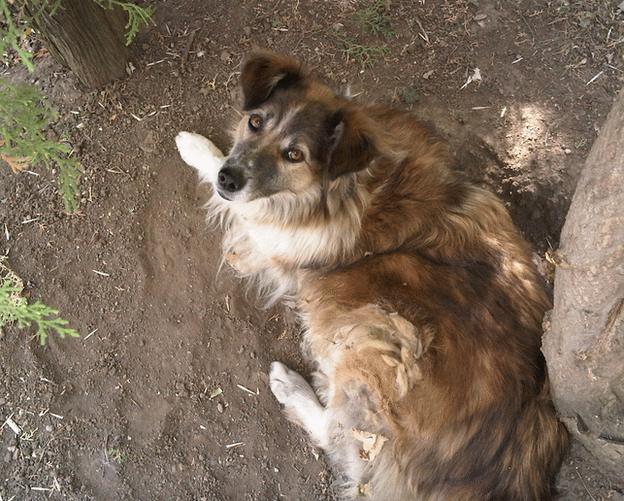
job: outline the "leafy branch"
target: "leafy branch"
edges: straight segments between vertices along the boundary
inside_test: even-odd
[[[4,59],[4,55],[8,53],[12,50],[16,53],[26,68],[31,72],[35,69],[32,60],[32,56],[30,52],[22,48],[21,43],[22,39],[25,35],[25,31],[24,27],[20,27],[19,20],[23,18],[23,9],[20,9],[19,13],[15,16],[12,15],[8,0],[0,0],[0,54]]]
[[[16,85],[0,80],[0,160],[4,160],[15,172],[25,169],[30,165],[44,165],[51,170],[55,165],[58,169],[58,186],[67,212],[74,212],[78,207],[78,187],[81,171],[81,167],[77,160],[71,157],[72,150],[67,144],[48,139],[45,133],[57,116],[56,112],[49,107],[37,89],[27,85]]]
[[[128,22],[125,27],[126,31],[126,45],[130,45],[134,40],[140,29],[144,26],[148,26],[152,20],[154,12],[154,8],[151,6],[144,7],[130,2],[119,0],[93,0],[99,5],[104,8],[109,9],[116,7],[123,9],[126,13],[128,17]]]
[[[59,317],[58,311],[38,301],[31,304],[21,295],[24,286],[20,278],[13,272],[0,259],[0,329],[6,325],[16,323],[19,328],[25,328],[34,325],[36,329],[36,334],[41,346],[45,345],[50,333],[56,333],[60,338],[71,337],[81,337],[77,331],[67,326],[69,321]]]

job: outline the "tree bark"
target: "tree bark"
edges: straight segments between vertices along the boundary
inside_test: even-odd
[[[619,95],[585,163],[561,235],[558,266],[555,274],[554,307],[545,333],[543,349],[547,362],[555,403],[570,432],[592,453],[603,471],[611,475],[617,484],[624,487],[624,89]]]
[[[52,13],[27,4],[28,10],[48,49],[54,58],[71,70],[83,84],[90,88],[97,88],[113,80],[124,77],[129,59],[129,52],[124,43],[125,23],[125,15],[121,9],[115,8],[110,10],[104,9],[92,0],[62,0],[59,7]]]

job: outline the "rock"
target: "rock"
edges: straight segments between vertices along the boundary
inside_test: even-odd
[[[149,131],[143,140],[139,145],[139,148],[146,153],[154,153],[156,150],[156,140],[155,135],[153,131]]]
[[[225,50],[223,50],[220,54],[220,60],[224,63],[229,63],[232,61],[232,57],[229,51]]]

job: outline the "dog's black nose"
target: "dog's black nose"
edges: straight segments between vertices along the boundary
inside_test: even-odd
[[[236,169],[228,167],[224,167],[226,168],[221,169],[218,175],[218,186],[220,189],[231,193],[240,191],[245,185],[246,181],[244,177],[240,171]]]

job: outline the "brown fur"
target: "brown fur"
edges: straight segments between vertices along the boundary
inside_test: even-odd
[[[294,60],[263,52],[250,58],[243,69],[242,81],[246,108],[260,107],[266,101],[291,110],[314,103],[327,112],[326,128],[314,129],[312,143],[320,141],[327,158],[315,155],[307,163],[308,173],[324,194],[315,204],[292,202],[288,211],[278,211],[281,199],[268,197],[254,224],[282,230],[323,229],[342,218],[355,235],[347,250],[320,252],[305,258],[294,252],[271,256],[273,270],[278,277],[290,276],[297,285],[293,291],[307,328],[305,352],[330,382],[318,385],[328,409],[351,416],[346,421],[374,429],[391,439],[373,464],[366,464],[362,482],[371,482],[373,499],[468,500],[549,500],[552,495],[552,484],[567,443],[567,433],[557,418],[550,398],[545,363],[540,351],[542,317],[550,305],[530,256],[531,252],[500,201],[489,192],[470,184],[451,168],[453,162],[446,145],[410,114],[380,106],[366,106],[343,99],[305,73]],[[350,211],[358,215],[349,220],[345,214]]]

